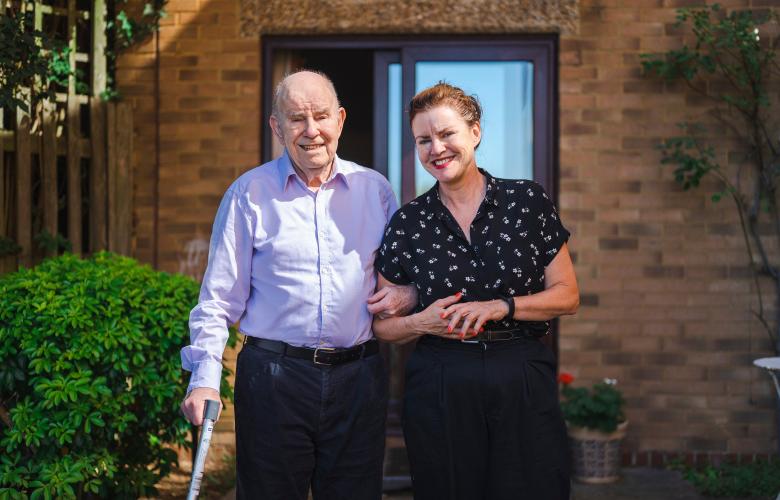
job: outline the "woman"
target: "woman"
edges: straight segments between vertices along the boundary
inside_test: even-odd
[[[567,245],[568,235],[544,190],[535,182],[497,179],[476,166],[475,153],[481,138],[479,102],[456,87],[440,83],[417,94],[410,103],[410,118],[420,163],[438,182],[426,193],[401,208],[389,223],[376,263],[380,285],[414,283],[418,290],[418,313],[405,317],[374,320],[374,334],[381,339],[398,343],[420,340],[407,365],[403,422],[416,499],[503,499],[556,500],[569,498],[569,459],[565,426],[558,406],[554,355],[538,339],[549,331],[549,319],[576,312],[580,299]]]

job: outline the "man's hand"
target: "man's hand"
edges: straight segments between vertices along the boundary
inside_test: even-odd
[[[417,303],[417,291],[415,285],[388,285],[379,290],[367,300],[368,306],[368,311],[381,319],[385,319],[391,317],[403,316],[409,313]]]
[[[203,417],[205,405],[205,401],[209,399],[213,400],[220,401],[220,413],[221,415],[222,406],[219,394],[216,390],[206,387],[194,388],[180,406],[182,412],[189,422],[200,427],[203,423]]]

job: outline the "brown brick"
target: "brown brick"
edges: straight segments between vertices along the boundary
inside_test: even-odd
[[[645,266],[643,269],[643,276],[650,278],[675,278],[679,279],[684,277],[684,268],[681,266]]]
[[[692,437],[687,439],[687,445],[689,449],[700,451],[714,451],[725,452],[727,449],[727,439]]]
[[[224,70],[221,77],[223,81],[256,81],[259,77],[257,70]]]
[[[634,250],[638,248],[638,240],[635,238],[599,238],[599,248],[603,250]]]

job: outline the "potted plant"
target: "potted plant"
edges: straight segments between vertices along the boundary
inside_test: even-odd
[[[576,480],[587,483],[608,483],[618,480],[621,460],[620,444],[625,435],[628,423],[623,412],[624,400],[616,385],[616,379],[606,379],[593,385],[590,389],[583,387],[571,387],[575,377],[568,373],[560,373],[559,380],[563,386],[561,392],[563,399],[561,407],[567,425],[573,461],[573,475]]]

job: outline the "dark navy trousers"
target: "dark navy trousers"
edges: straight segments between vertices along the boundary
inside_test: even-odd
[[[237,459],[237,498],[250,500],[305,500],[310,487],[315,500],[377,500],[381,497],[387,399],[387,378],[381,357],[376,355],[335,366],[316,365],[311,361],[288,357],[246,344],[238,356],[235,389],[235,408]]]
[[[490,343],[470,344],[424,336],[418,343],[407,364],[403,420],[404,433],[410,462],[415,500],[568,500],[570,491],[568,438],[558,401],[554,354],[537,339],[525,338]]]

